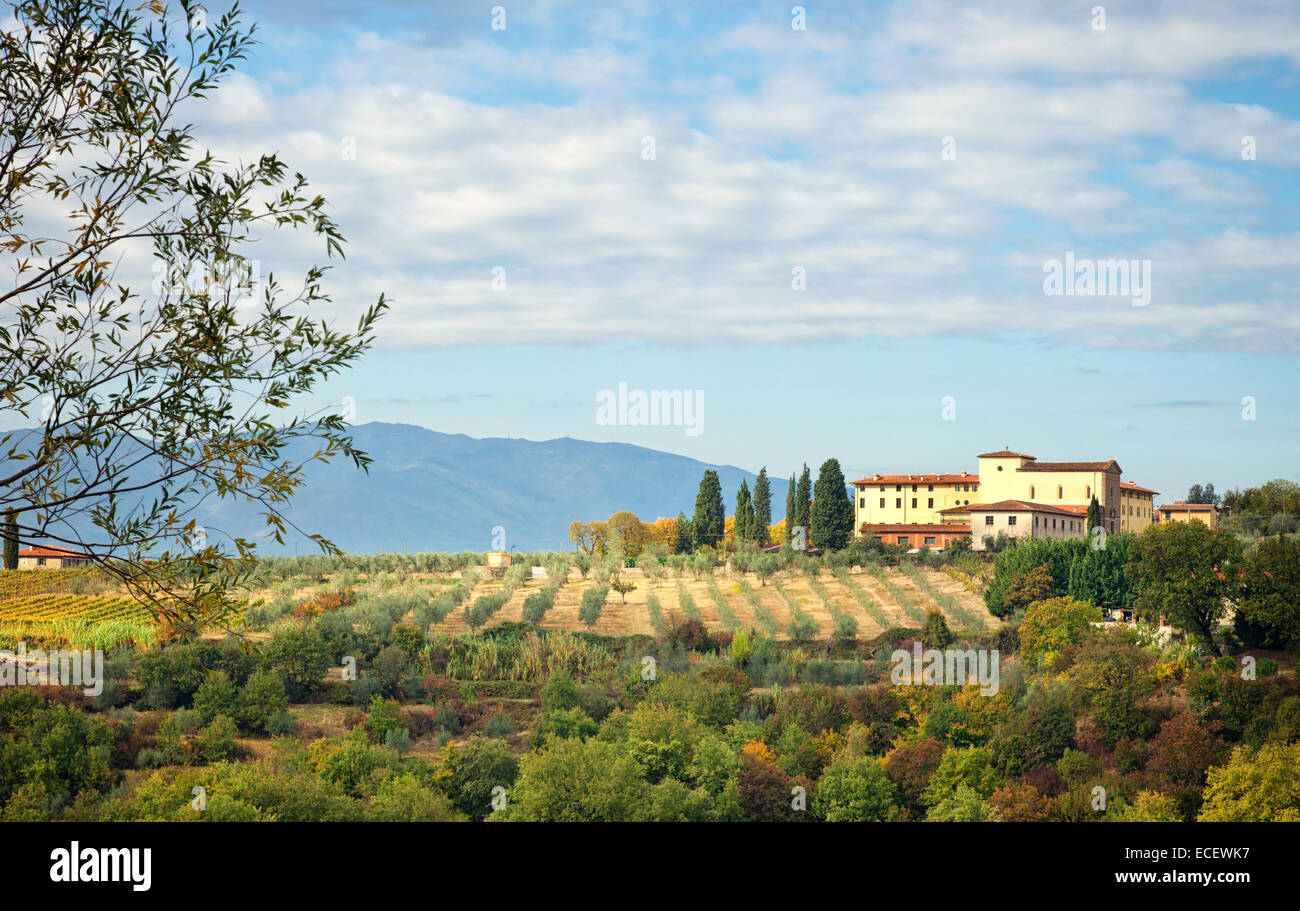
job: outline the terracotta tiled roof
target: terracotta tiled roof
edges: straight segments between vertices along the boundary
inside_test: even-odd
[[[1165,504],[1157,507],[1158,511],[1174,510],[1179,511],[1217,511],[1218,507],[1211,504],[1191,504],[1184,501],[1175,501],[1170,504]]]
[[[1120,471],[1120,467],[1116,461],[1112,459],[1107,461],[1077,462],[1036,462],[1022,466],[1017,471]]]
[[[59,547],[41,546],[34,546],[26,549],[21,549],[18,553],[18,557],[72,557],[91,558],[89,554]]]
[[[1042,512],[1073,516],[1077,514],[1074,510],[1045,504],[1012,499],[1009,499],[993,503],[973,504],[965,508],[970,511],[989,512]]]
[[[1161,492],[1157,491],[1137,485],[1136,482],[1130,481],[1121,481],[1120,484],[1122,490],[1128,490],[1146,493],[1154,495]]]
[[[1005,450],[978,455],[978,458],[1024,458],[1033,460],[1035,457],[1026,454]]]
[[[855,486],[876,484],[965,483],[976,483],[979,479],[979,475],[966,472],[959,473],[903,474],[882,475],[878,474],[861,478],[852,482]]]
[[[968,525],[962,524],[918,523],[911,524],[901,523],[889,523],[883,524],[863,523],[859,530],[865,533],[946,533],[950,534],[969,533],[970,529]]]

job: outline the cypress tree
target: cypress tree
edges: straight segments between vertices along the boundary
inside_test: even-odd
[[[764,466],[759,473],[753,491],[753,503],[755,522],[754,533],[754,540],[765,546],[768,542],[768,527],[772,524],[770,483]]]
[[[746,543],[755,539],[755,515],[749,488],[746,480],[742,478],[736,497],[735,526],[735,532],[737,544]]]
[[[796,500],[796,525],[805,528],[806,533],[810,533],[811,515],[811,503],[813,496],[813,492],[810,471],[805,462],[797,485]]]
[[[7,570],[16,570],[18,566],[18,556],[19,544],[17,526],[16,511],[7,511],[5,518],[3,556],[3,567]]]
[[[843,549],[852,533],[853,515],[852,503],[846,492],[844,476],[838,460],[831,458],[822,464],[813,494],[811,540],[814,545],[824,550]]]
[[[1095,495],[1092,496],[1086,515],[1086,530],[1090,535],[1093,528],[1102,524],[1102,517],[1099,503]]]
[[[681,510],[679,513],[676,522],[676,538],[674,552],[680,554],[687,554],[691,552],[692,544],[692,531],[690,522]]]
[[[788,481],[785,516],[785,538],[788,543],[792,536],[793,527],[797,524],[796,476],[792,474]]]
[[[702,478],[697,496],[692,524],[695,546],[709,545],[718,548],[723,543],[725,526],[725,510],[719,478],[715,470],[706,470]]]

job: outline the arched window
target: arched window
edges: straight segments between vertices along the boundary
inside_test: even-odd
[[[1058,485],[1058,499],[1063,499],[1063,486]]]

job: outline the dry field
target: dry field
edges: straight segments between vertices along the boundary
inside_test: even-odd
[[[783,639],[792,615],[792,604],[817,622],[822,636],[830,636],[834,622],[832,610],[849,614],[857,620],[859,638],[871,638],[891,626],[920,626],[929,610],[939,610],[954,630],[982,631],[995,628],[1000,622],[989,614],[980,595],[969,591],[951,577],[937,570],[918,568],[909,573],[885,566],[876,571],[857,570],[837,576],[824,572],[814,581],[801,574],[782,573],[763,586],[755,575],[720,572],[711,578],[673,577],[670,573],[655,581],[637,569],[624,569],[620,577],[637,585],[623,603],[618,593],[611,590],[592,632],[613,637],[655,633],[647,604],[650,593],[655,595],[665,618],[690,615],[679,594],[684,589],[702,621],[711,629],[727,628],[717,595],[742,628],[765,627],[750,599],[756,595],[759,609],[766,609]],[[588,630],[577,618],[582,593],[594,585],[573,571],[541,625],[545,629]],[[524,599],[545,584],[545,580],[531,580],[517,589],[486,626],[521,620]],[[470,633],[461,610],[454,611],[432,629],[455,635]],[[470,600],[500,589],[500,582],[491,580],[476,584]]]

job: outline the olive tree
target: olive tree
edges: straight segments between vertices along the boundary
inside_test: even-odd
[[[183,629],[218,620],[231,605],[227,592],[250,568],[256,543],[227,533],[208,534],[195,517],[212,496],[251,504],[266,520],[265,537],[281,542],[290,524],[283,510],[311,463],[343,456],[363,468],[370,460],[352,444],[343,415],[294,409],[318,383],[350,366],[371,345],[373,326],[388,307],[383,297],[361,310],[355,330],[340,330],[320,318],[325,267],[312,266],[290,292],[248,252],[249,245],[280,229],[312,231],[322,242],[326,259],[342,255],[343,238],[320,197],[274,153],[231,165],[196,147],[194,127],[179,116],[196,110],[252,47],[254,27],[242,27],[239,9],[211,16],[190,0],[119,3],[112,0],[16,0],[9,29],[0,33],[0,261],[14,278],[0,283],[0,400],[12,423],[37,427],[0,436],[0,514],[17,515],[19,536],[87,551],[162,618]],[[335,548],[320,535],[307,535],[328,552]]]

